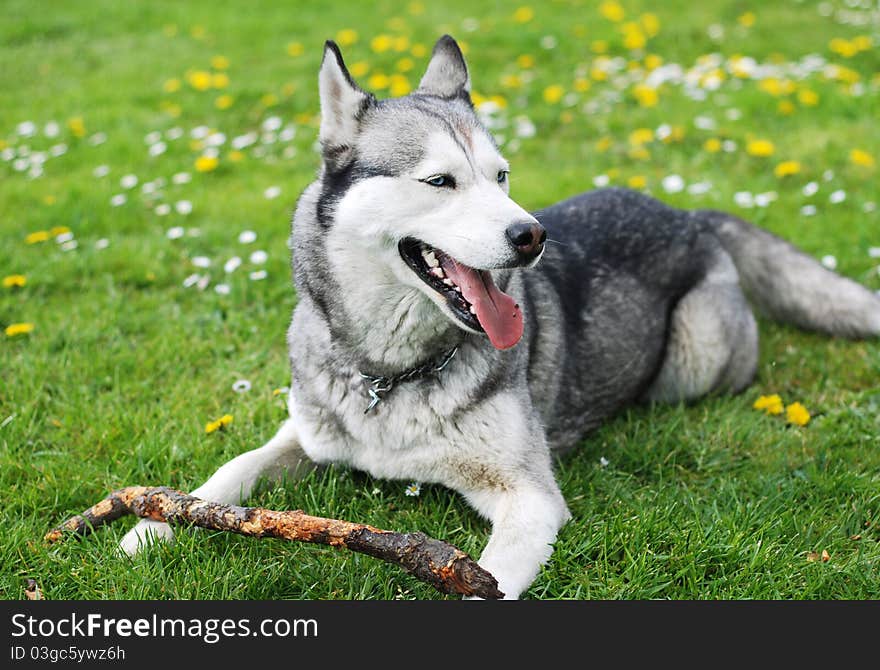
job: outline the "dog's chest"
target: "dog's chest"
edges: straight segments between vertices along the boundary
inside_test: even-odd
[[[514,400],[500,395],[480,404],[478,412],[459,406],[454,380],[428,389],[414,382],[396,387],[369,411],[370,397],[360,375],[340,378],[318,373],[307,385],[293,386],[289,400],[289,411],[296,424],[303,448],[312,460],[323,463],[343,463],[379,478],[402,479],[441,483],[461,490],[484,484],[474,478],[504,480],[510,445],[523,443],[526,430]]]

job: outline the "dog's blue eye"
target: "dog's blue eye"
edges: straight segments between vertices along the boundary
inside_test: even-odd
[[[497,182],[500,184],[504,184],[507,179],[509,173],[510,172],[506,170],[502,170],[498,172],[497,177]]]
[[[435,176],[422,180],[428,184],[432,186],[439,187],[454,187],[455,183],[454,179],[448,175],[435,175]]]

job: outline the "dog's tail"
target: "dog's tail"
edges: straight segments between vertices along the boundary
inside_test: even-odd
[[[697,220],[711,229],[733,259],[740,276],[740,281],[746,294],[755,305],[773,319],[805,329],[842,337],[859,338],[880,336],[880,295],[851,280],[832,272],[788,242],[741,219],[722,212],[706,210],[695,213]]]

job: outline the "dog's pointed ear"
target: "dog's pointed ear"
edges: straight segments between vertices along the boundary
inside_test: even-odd
[[[450,35],[443,35],[435,45],[427,69],[419,84],[419,92],[449,98],[469,95],[471,85],[467,67],[462,51],[456,41]]]
[[[352,78],[345,65],[340,51],[335,42],[328,40],[325,44],[323,58],[319,74],[319,89],[321,116],[319,138],[326,155],[328,151],[351,146],[357,134],[359,119],[365,108],[374,102],[373,96],[362,90]]]

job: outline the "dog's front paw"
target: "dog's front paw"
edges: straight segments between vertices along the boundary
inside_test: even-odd
[[[123,538],[119,543],[119,547],[121,551],[130,556],[134,556],[142,549],[155,542],[172,541],[175,533],[167,523],[148,520],[140,520]]]

